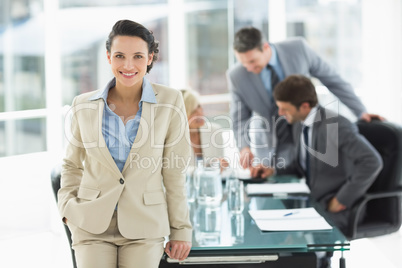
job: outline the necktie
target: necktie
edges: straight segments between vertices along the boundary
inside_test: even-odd
[[[309,131],[309,127],[305,126],[304,125],[303,132],[303,136],[305,147],[305,158],[306,170],[305,168],[306,183],[309,184],[310,168],[309,163],[310,165],[310,155],[307,149],[308,149],[309,143],[308,133]]]
[[[267,65],[267,69],[270,70],[271,76],[271,95],[270,97],[272,102],[275,103],[273,96],[273,91],[276,85],[276,84],[280,82],[280,80],[277,74],[272,65]]]
[[[268,70],[270,70],[271,74],[271,91],[273,91],[273,90],[276,85],[280,80],[275,70],[272,65],[267,65]]]

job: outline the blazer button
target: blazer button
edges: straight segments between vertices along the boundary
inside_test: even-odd
[[[124,184],[124,179],[122,178],[120,178],[120,183],[123,184]]]

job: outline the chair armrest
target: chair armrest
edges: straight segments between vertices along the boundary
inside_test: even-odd
[[[371,193],[367,193],[365,194],[360,202],[367,202],[374,199],[378,199],[391,197],[398,196],[402,196],[402,188],[394,191],[381,192]]]
[[[358,220],[362,211],[364,207],[369,201],[379,199],[394,197],[402,196],[402,187],[399,187],[399,188],[393,191],[381,192],[371,193],[367,193],[360,199],[356,203],[351,209],[349,223],[349,233],[352,238],[355,234],[357,230]]]

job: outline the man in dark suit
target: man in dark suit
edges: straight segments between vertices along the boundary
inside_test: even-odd
[[[277,112],[277,108],[272,96],[272,90],[276,83],[293,74],[299,74],[317,78],[323,84],[349,108],[357,117],[367,121],[372,117],[379,117],[367,113],[365,106],[355,94],[351,85],[347,82],[309,46],[303,38],[295,38],[276,43],[269,43],[263,39],[262,33],[258,29],[251,27],[244,27],[237,32],[234,39],[234,50],[238,62],[227,71],[227,79],[232,98],[230,112],[233,123],[233,129],[238,147],[240,151],[240,162],[245,169],[251,165],[254,156],[250,148],[257,148],[254,152],[260,157],[268,157],[264,155],[275,147],[274,133],[273,131]],[[266,133],[256,133],[254,141],[248,136],[250,121],[255,114],[263,120],[263,124],[257,124],[258,128],[264,129]],[[250,146],[253,141],[255,146]]]
[[[309,78],[299,75],[290,75],[274,88],[274,96],[278,109],[278,114],[283,117],[278,119],[276,126],[277,144],[275,154],[276,167],[274,167],[276,174],[290,174],[305,178],[310,189],[312,197],[322,205],[328,212],[335,225],[342,229],[346,228],[351,207],[369,188],[382,168],[382,161],[380,155],[364,137],[358,133],[358,128],[347,119],[332,111],[318,105],[317,97],[315,89]],[[261,170],[267,173],[268,169],[261,165],[251,169],[253,174]]]

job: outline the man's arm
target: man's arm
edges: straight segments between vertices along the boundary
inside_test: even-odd
[[[382,168],[382,160],[379,154],[369,142],[362,136],[358,133],[357,126],[351,123],[347,119],[343,118],[339,122],[339,146],[340,152],[339,157],[347,157],[353,164],[353,171],[350,178],[338,191],[335,196],[338,202],[344,206],[349,207],[359,198],[364,195],[375,179]]]
[[[240,152],[244,152],[240,156],[240,160],[244,168],[248,167],[248,165],[254,156],[251,154],[249,141],[248,128],[246,124],[249,120],[251,118],[252,112],[243,101],[238,93],[239,91],[247,89],[241,88],[237,88],[236,84],[231,77],[230,70],[227,73],[227,78],[229,87],[229,91],[231,94],[231,98],[230,113],[232,121],[233,127],[234,136],[236,141],[236,144]]]
[[[322,84],[326,86],[330,92],[331,92],[355,114],[360,119],[367,111],[364,105],[355,93],[351,84],[342,79],[340,75],[311,48],[303,38],[302,44],[303,44],[304,52],[309,64],[309,71],[312,76],[318,78]]]

